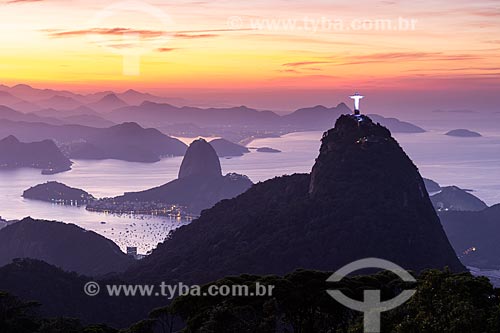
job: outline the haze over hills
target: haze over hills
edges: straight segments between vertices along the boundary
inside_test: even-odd
[[[231,200],[226,200],[203,212],[198,220],[178,229],[148,257],[127,272],[134,280],[149,281],[170,280],[177,281],[206,282],[223,276],[243,273],[258,274],[282,274],[298,268],[334,270],[357,259],[373,256],[388,259],[408,269],[443,268],[447,266],[456,271],[464,270],[446,237],[417,169],[386,128],[372,122],[369,117],[340,116],[335,126],[324,135],[319,156],[311,173],[280,177],[255,185],[245,193]]]

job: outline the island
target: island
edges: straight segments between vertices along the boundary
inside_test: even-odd
[[[34,186],[23,192],[23,198],[42,201],[57,203],[68,205],[78,205],[78,206],[87,204],[96,199],[93,196],[87,192],[80,189],[68,187],[67,185],[53,181],[50,181],[46,183]]]
[[[444,135],[458,137],[470,137],[468,138],[475,137],[482,137],[482,135],[480,133],[472,131],[465,129],[456,129],[448,132]]]
[[[267,147],[263,147],[261,148],[257,148],[256,152],[271,153],[281,153],[282,151],[275,149]]]

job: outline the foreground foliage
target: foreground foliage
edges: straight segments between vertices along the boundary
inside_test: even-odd
[[[223,297],[203,296],[181,296],[168,306],[153,310],[148,318],[124,330],[119,331],[102,325],[86,326],[75,319],[64,318],[48,319],[40,318],[37,314],[38,303],[22,301],[6,293],[0,293],[0,332],[5,333],[168,333],[177,332],[192,333],[196,332],[211,333],[289,333],[363,333],[362,315],[339,304],[324,291],[331,289],[338,289],[351,298],[363,300],[363,291],[369,289],[380,289],[384,300],[391,299],[403,290],[417,288],[417,293],[405,305],[382,314],[382,332],[411,333],[427,332],[476,333],[500,332],[500,305],[499,290],[495,289],[486,278],[473,276],[468,273],[454,274],[449,271],[431,270],[421,273],[415,285],[404,283],[395,275],[387,272],[346,278],[335,284],[325,282],[331,273],[315,271],[299,270],[283,277],[246,275],[225,278],[204,286],[201,291],[206,291],[212,285],[248,285],[251,292],[256,284],[275,286],[271,296],[254,297],[232,296]]]

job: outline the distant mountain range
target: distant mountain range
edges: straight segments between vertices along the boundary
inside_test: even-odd
[[[39,141],[41,142],[24,143],[20,142],[15,136],[10,135],[0,141],[0,169],[30,168],[41,169],[43,174],[52,174],[70,170],[72,163],[59,149],[53,141],[49,140]]]
[[[122,93],[107,91],[87,95],[77,94],[67,91],[59,91],[48,89],[36,89],[26,85],[18,85],[13,87],[0,86],[0,104],[14,110],[32,114],[24,117],[12,114],[2,114],[0,109],[0,119],[34,122],[38,121],[51,124],[74,124],[99,127],[104,127],[123,122],[135,122],[146,127],[153,127],[172,135],[184,136],[187,134],[193,136],[220,136],[235,142],[250,137],[262,137],[298,131],[327,130],[341,114],[348,114],[352,112],[344,103],[329,108],[321,105],[297,110],[289,114],[282,116],[270,111],[261,111],[243,106],[222,108],[204,108],[185,106],[178,107],[170,103],[185,104],[182,100],[165,98],[132,90],[128,90]],[[421,133],[423,129],[415,125],[392,118],[386,118],[376,115],[371,115],[373,120],[387,126],[392,132]]]
[[[180,103],[185,102],[181,99],[175,98],[165,98],[146,93],[142,93],[131,89],[121,93],[117,93],[110,91],[95,93],[86,95],[74,93],[69,91],[48,89],[38,89],[24,84],[21,84],[11,87],[0,85],[0,105],[8,106],[20,111],[27,112],[35,112],[41,109],[50,108],[61,110],[66,110],[75,108],[85,105],[94,105],[99,112],[108,111],[110,106],[114,106],[119,107],[127,105],[138,105],[145,101],[149,101],[163,103]]]
[[[335,107],[329,108],[322,106],[298,110],[288,115],[280,116],[270,111],[260,111],[243,106],[230,108],[214,108],[204,109],[192,107],[178,107],[168,104],[161,104],[149,102],[145,102],[138,106],[131,106],[118,109],[110,113],[107,118],[115,122],[132,121],[148,126],[162,127],[174,124],[191,124],[202,127],[213,127],[236,126],[263,130],[278,129],[285,131],[300,131],[325,130],[329,128],[341,114],[349,114],[353,112],[343,103]],[[381,116],[374,116],[374,120],[388,126],[393,132],[420,133],[426,131],[417,126],[391,118],[385,118]]]

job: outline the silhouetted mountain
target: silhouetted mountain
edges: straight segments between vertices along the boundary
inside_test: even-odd
[[[103,97],[103,98],[96,102],[88,104],[88,108],[89,107],[99,112],[107,112],[127,106],[127,103],[126,103],[119,98],[113,93],[112,93]]]
[[[344,114],[337,121],[335,127],[324,134],[320,153],[311,175],[301,174],[276,178],[253,186],[250,190],[231,200],[226,200],[203,212],[198,220],[178,229],[148,257],[131,269],[128,274],[132,279],[206,282],[223,276],[243,273],[258,274],[283,274],[298,268],[326,270],[334,270],[355,260],[368,257],[378,257],[393,261],[405,268],[416,270],[448,267],[459,272],[464,269],[449,244],[417,169],[385,127],[374,123],[366,116],[356,117]]]
[[[126,123],[108,128],[98,128],[76,125],[68,125],[56,126],[40,123],[1,121],[0,126],[0,136],[12,134],[26,141],[34,141],[43,138],[50,138],[60,143],[62,149],[70,158],[79,159],[116,159],[137,162],[155,162],[166,156],[181,156],[185,153],[187,146],[179,140],[169,137],[154,129],[145,129],[134,123]]]
[[[64,156],[52,140],[45,140],[40,142],[24,143],[20,142],[15,136],[9,136],[0,141],[0,169],[5,168],[17,168],[26,167],[38,169],[42,169],[42,173],[47,174],[51,174],[66,171],[71,169],[71,162],[68,158]]]
[[[430,179],[423,178],[424,182],[426,188],[429,194],[430,193],[437,192],[441,190],[441,186],[436,182]]]
[[[199,139],[192,142],[185,155],[180,167],[178,178],[184,178],[192,176],[204,176],[211,177],[213,176],[218,177],[222,176],[222,172],[220,162],[216,152],[212,146],[203,139]]]
[[[480,137],[482,136],[480,133],[472,131],[465,129],[455,129],[457,130],[452,130],[446,133],[445,135],[449,136],[460,137]]]
[[[21,221],[8,226],[0,230],[0,266],[8,264],[15,258],[30,258],[42,260],[68,271],[73,271],[91,276],[103,275],[112,272],[120,272],[124,270],[133,262],[132,258],[123,253],[115,243],[94,232],[85,230],[75,225],[51,221],[34,220],[30,218],[26,218]]]
[[[30,188],[25,191],[22,196],[28,199],[39,200],[49,202],[74,203],[75,204],[84,204],[91,200],[94,200],[94,197],[90,194],[80,189],[73,188],[69,187],[64,184],[53,181],[50,181],[44,184],[40,184]]]
[[[498,236],[500,232],[500,205],[496,205],[481,211],[474,212],[470,211],[443,211],[439,212],[440,219],[449,239],[455,250],[460,256],[462,262],[467,265],[484,269],[500,269],[500,246],[498,240]]]
[[[151,202],[173,204],[183,206],[190,212],[196,214],[222,200],[232,198],[244,192],[252,186],[252,182],[246,176],[235,174],[222,175],[220,162],[214,149],[204,139],[194,140],[188,149],[182,162],[179,173],[179,178],[159,187],[140,192],[126,193],[122,196],[109,199],[102,199],[87,206],[90,210],[102,210],[113,211],[113,207],[126,202],[147,203]]]
[[[453,210],[454,211],[480,211],[486,209],[488,206],[481,200],[467,191],[460,188],[456,186],[450,186],[448,187],[443,187],[441,191],[435,195],[431,196],[431,200],[436,210],[441,211]]]
[[[222,138],[218,139],[211,140],[210,145],[214,148],[220,158],[221,157],[243,156],[245,154],[250,152],[249,149],[241,145],[232,142]]]

